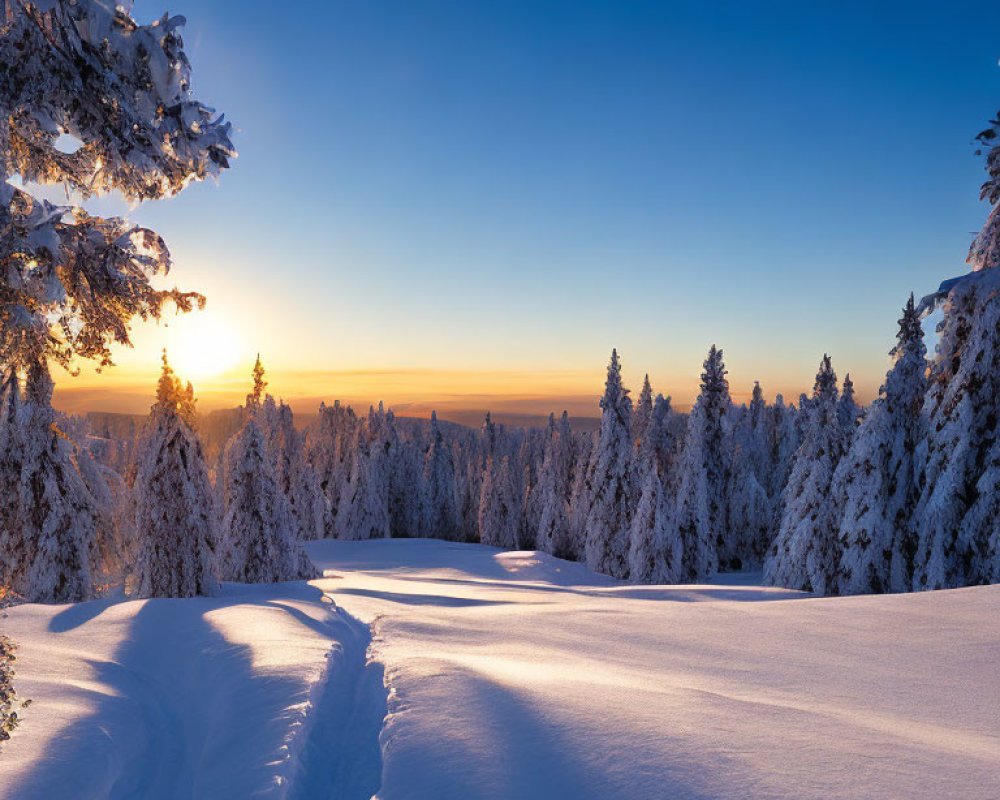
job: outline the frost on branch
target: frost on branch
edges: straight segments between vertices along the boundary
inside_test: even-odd
[[[0,301],[0,359],[19,370],[42,357],[66,365],[76,356],[110,364],[110,343],[129,344],[129,322],[133,317],[158,318],[169,300],[184,312],[204,300],[197,294],[152,289],[149,279],[170,269],[170,257],[164,242],[153,232],[119,218],[94,218],[79,208],[42,202],[12,183],[60,183],[86,197],[116,190],[132,201],[173,196],[192,181],[218,175],[235,154],[229,138],[230,124],[190,96],[190,69],[179,33],[184,18],[166,16],[149,25],[138,25],[125,10],[94,0],[0,0]],[[63,135],[77,140],[81,145],[71,153],[60,147]]]

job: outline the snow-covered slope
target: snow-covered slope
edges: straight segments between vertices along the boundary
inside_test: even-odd
[[[1000,661],[1000,586],[911,595],[819,599],[801,594],[752,586],[624,587],[548,556],[432,541],[313,543],[312,558],[331,573],[322,585],[343,609],[374,624],[376,651],[391,687],[381,798],[564,798],[872,798],[994,798],[1000,781],[1000,695],[996,683]]]
[[[0,628],[19,642],[18,691],[33,700],[12,740],[0,747],[0,798],[367,798],[375,791],[382,800],[506,798],[727,798],[993,798],[1000,779],[1000,696],[996,683],[1000,651],[1000,586],[898,596],[817,599],[804,594],[749,585],[752,575],[704,586],[628,587],[548,556],[435,541],[313,542],[310,553],[327,575],[315,582],[246,587],[227,585],[218,598],[17,607],[0,620]],[[372,623],[374,663],[366,662],[369,634]]]

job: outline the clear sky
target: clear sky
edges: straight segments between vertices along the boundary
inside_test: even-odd
[[[759,379],[768,395],[806,391],[825,350],[870,400],[884,375],[899,312],[908,292],[928,293],[944,278],[964,272],[967,246],[987,214],[977,195],[984,173],[971,141],[1000,105],[1000,4],[993,2],[584,2],[305,0],[292,4],[245,0],[177,1],[169,10],[189,17],[185,37],[197,95],[233,120],[240,157],[219,184],[195,185],[178,198],[133,209],[130,215],[163,235],[176,257],[171,281],[208,294],[208,311],[173,320],[169,330],[139,326],[135,351],[120,353],[115,371],[61,378],[59,399],[68,407],[146,407],[165,343],[179,372],[191,376],[206,408],[242,397],[254,354],[261,351],[274,391],[303,408],[333,396],[413,408],[479,406],[537,411],[592,408],[612,346],[622,354],[626,380],[636,390],[644,372],[681,406],[692,401],[705,352],[713,342],[723,348],[737,400]],[[157,0],[138,0],[134,14],[146,22],[167,8]],[[113,201],[93,205],[99,211],[121,210]]]

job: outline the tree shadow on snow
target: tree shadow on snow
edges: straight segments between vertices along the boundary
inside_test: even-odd
[[[400,593],[381,590],[373,590],[358,588],[335,589],[336,594],[368,597],[406,605],[452,607],[475,607],[496,606],[516,604],[525,605],[516,601],[488,600],[459,597],[444,595]]]
[[[205,616],[210,612],[236,605],[278,608],[332,640],[342,634],[334,624],[320,622],[281,601],[321,601],[322,591],[305,583],[252,586],[224,585],[220,597],[181,599],[144,600],[111,662],[89,662],[101,689],[91,690],[94,713],[54,736],[37,767],[6,796],[13,800],[87,799],[217,797],[247,797],[273,783],[281,762],[289,758],[285,738],[299,720],[309,686],[274,673],[253,673],[251,648],[227,641]],[[110,601],[96,601],[67,608],[53,619],[54,634],[87,624],[110,605]],[[35,714],[56,714],[59,710],[36,703]]]

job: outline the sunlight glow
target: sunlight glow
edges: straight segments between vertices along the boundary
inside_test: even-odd
[[[192,313],[171,321],[165,345],[171,365],[180,377],[193,380],[217,377],[237,366],[243,358],[243,343],[236,329],[224,319],[207,311]]]

